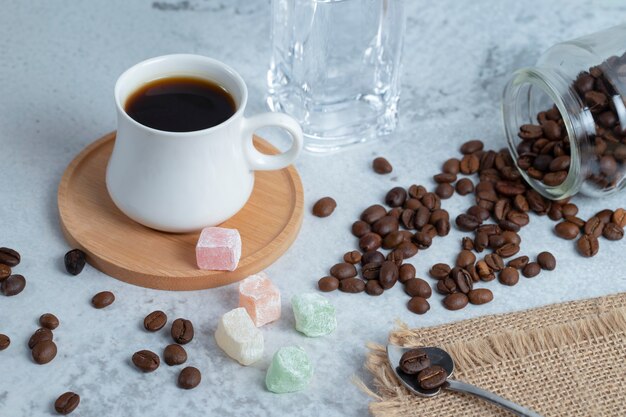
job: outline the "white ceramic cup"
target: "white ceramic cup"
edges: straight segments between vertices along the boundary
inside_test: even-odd
[[[282,113],[264,113],[249,118],[243,117],[248,95],[246,86],[240,75],[223,63],[207,57],[188,54],[176,54],[152,58],[137,64],[123,73],[115,84],[115,99],[117,110],[117,136],[106,174],[107,189],[115,205],[130,218],[148,227],[169,232],[188,232],[219,224],[237,213],[245,204],[253,189],[255,170],[276,170],[290,165],[301,151],[303,142],[302,130],[294,119]],[[154,80],[171,76],[191,76],[210,80],[222,86],[231,94],[236,104],[236,111],[228,120],[211,128],[188,132],[171,132],[158,130],[142,125],[131,118],[124,110],[126,99],[141,86]],[[253,146],[253,133],[263,126],[278,126],[288,131],[293,139],[290,149],[278,155],[264,155]]]

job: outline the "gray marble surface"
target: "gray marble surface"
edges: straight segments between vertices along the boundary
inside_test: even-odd
[[[267,271],[282,290],[284,314],[280,321],[262,328],[266,343],[265,358],[251,367],[242,367],[225,356],[216,346],[213,335],[219,316],[237,305],[237,286],[174,294],[126,285],[89,267],[77,278],[63,272],[62,255],[69,249],[60,231],[55,193],[65,166],[84,146],[115,127],[112,91],[115,79],[126,68],[145,58],[175,52],[191,52],[215,57],[235,67],[250,84],[250,114],[264,110],[264,82],[269,53],[269,4],[268,0],[109,1],[48,1],[2,0],[0,6],[0,245],[17,248],[24,258],[16,271],[28,277],[27,289],[17,297],[0,297],[0,332],[11,336],[13,344],[0,354],[0,417],[53,416],[53,400],[68,389],[82,395],[78,416],[135,416],[266,415],[339,416],[366,415],[369,399],[350,382],[353,375],[369,380],[363,368],[367,341],[384,342],[396,319],[420,327],[626,290],[624,243],[602,243],[600,254],[591,260],[579,259],[571,243],[556,239],[546,218],[536,219],[522,232],[524,253],[533,255],[544,249],[552,250],[560,261],[556,270],[510,288],[491,283],[496,299],[488,305],[448,313],[434,296],[430,313],[415,317],[405,309],[406,297],[399,286],[378,298],[337,293],[327,295],[338,310],[338,329],[330,336],[310,340],[295,331],[289,300],[294,293],[315,290],[316,282],[343,253],[356,245],[348,227],[364,207],[380,201],[388,187],[418,182],[432,186],[431,176],[450,152],[466,139],[479,137],[492,147],[503,147],[499,110],[501,90],[509,73],[521,66],[533,64],[540,53],[552,44],[620,23],[626,8],[620,1],[408,1],[408,20],[399,129],[389,138],[331,156],[303,155],[296,164],[302,176],[307,209],[320,196],[333,195],[339,204],[334,216],[322,220],[306,214],[298,241]],[[175,386],[178,369],[163,366],[155,373],[142,375],[129,364],[132,353],[143,348],[160,352],[169,341],[166,332],[151,335],[140,329],[144,315],[155,309],[163,309],[172,317],[187,317],[195,323],[198,335],[188,347],[189,363],[201,369],[204,381],[195,391],[184,391]],[[264,390],[264,375],[274,350],[290,343],[304,347],[314,363],[315,375],[309,388],[298,394],[275,395]],[[63,323],[54,333],[60,352],[54,361],[42,367],[32,363],[26,343],[41,313],[54,312]],[[452,261],[461,235],[457,230],[411,261],[423,276],[432,263]],[[626,194],[600,202],[578,197],[583,218],[601,207],[616,207],[625,204]],[[373,156],[384,154],[395,166],[394,174],[381,178],[368,168]],[[92,296],[103,289],[115,292],[118,301],[106,310],[95,310],[88,304]],[[457,196],[444,204],[454,215],[468,203]]]

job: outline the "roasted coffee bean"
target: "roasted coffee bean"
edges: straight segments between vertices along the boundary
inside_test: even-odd
[[[574,224],[575,226],[579,228],[583,228],[585,224],[585,221],[578,217],[574,216],[570,216],[564,215],[564,219],[569,222]]]
[[[484,224],[486,225],[482,225],[477,228],[477,232],[481,232],[487,234],[488,236],[501,234],[503,232],[502,231],[498,225],[494,224]]]
[[[519,273],[517,269],[510,267],[505,267],[500,273],[498,278],[500,283],[504,285],[511,286],[516,285],[519,280]]]
[[[334,211],[337,205],[335,200],[330,197],[323,197],[316,202],[313,206],[312,210],[312,214],[318,217],[324,218],[330,216]]]
[[[578,212],[578,208],[575,204],[569,203],[567,204],[566,204],[561,207],[561,211],[564,216],[576,216]]]
[[[456,287],[459,292],[466,294],[473,288],[473,280],[469,272],[465,269],[458,267],[456,267],[451,270],[450,277],[454,282]]]
[[[361,220],[369,224],[373,224],[374,222],[387,215],[386,209],[382,206],[377,204],[378,205],[373,205],[369,207],[363,211],[360,217]]]
[[[193,340],[194,334],[194,330],[192,322],[186,319],[178,318],[173,321],[171,328],[171,335],[174,341],[179,344],[186,344]]]
[[[554,270],[556,267],[556,260],[552,253],[545,251],[538,254],[537,259],[538,264],[540,265],[542,269],[550,271]]]
[[[413,226],[414,228],[419,229],[420,229],[428,223],[431,214],[429,209],[426,207],[420,207],[415,213],[414,217]]]
[[[591,235],[584,235],[577,241],[577,248],[580,254],[585,257],[591,257],[596,255],[599,249],[599,243],[597,238]]]
[[[422,197],[421,201],[424,207],[425,207],[432,211],[433,210],[440,208],[440,206],[441,202],[439,197],[436,193],[428,192]]]
[[[462,214],[456,217],[456,223],[459,229],[463,231],[473,231],[481,224],[481,220],[469,214]]]
[[[387,254],[386,260],[389,261],[394,262],[398,267],[403,264],[404,257],[403,253],[401,251],[393,250]]]
[[[162,311],[158,310],[150,313],[144,319],[144,327],[147,331],[154,332],[159,330],[163,328],[167,322],[167,315]]]
[[[473,282],[478,282],[480,281],[480,277],[477,271],[476,266],[475,264],[470,264],[465,268],[470,275],[470,278],[471,276]]]
[[[420,387],[425,390],[433,390],[445,384],[448,376],[444,368],[438,365],[433,365],[419,372],[417,376],[417,382]]]
[[[476,305],[480,305],[485,304],[493,300],[493,294],[491,290],[484,288],[476,289],[471,290],[468,294],[468,298],[470,303]]]
[[[458,292],[458,290],[454,281],[452,278],[447,277],[438,281],[436,287],[437,291],[441,294],[445,295],[454,293]]]
[[[413,184],[415,185],[411,185],[408,189],[408,195],[412,198],[417,199],[421,199],[427,192],[424,186]]]
[[[458,310],[464,308],[468,304],[469,300],[466,294],[458,292],[447,295],[443,300],[443,304],[446,309],[451,310]]]
[[[471,238],[467,237],[463,237],[462,240],[462,249],[465,250],[471,251],[475,249],[474,241]],[[479,250],[477,249],[478,253],[479,252],[483,249]]]
[[[566,221],[559,223],[555,226],[555,232],[558,237],[569,240],[575,239],[579,235],[580,231],[580,227],[579,227],[573,223]]]
[[[448,183],[441,183],[436,187],[435,192],[441,199],[447,199],[451,197],[454,193],[454,187]]]
[[[50,313],[47,313],[40,316],[39,321],[40,325],[44,328],[46,328],[50,330],[54,330],[55,329],[59,326],[59,322],[58,318],[54,315]]]
[[[521,256],[507,262],[507,266],[520,270],[521,269],[522,269],[528,264],[529,260],[528,256]]]
[[[485,260],[490,269],[496,272],[500,271],[505,268],[504,267],[504,263],[501,257],[501,256],[496,253],[492,253],[485,256],[484,260]]]
[[[393,262],[389,261],[386,261],[381,264],[378,281],[383,289],[388,289],[393,287],[397,281],[399,273],[397,265]]]
[[[455,189],[458,194],[463,196],[472,193],[474,190],[474,185],[472,181],[468,178],[461,178],[455,185]]]
[[[595,214],[595,217],[598,217],[605,225],[611,222],[612,221],[613,211],[609,209],[604,209]]]
[[[449,159],[443,164],[442,171],[448,173],[455,174],[455,175],[459,173],[460,171],[460,162],[459,160],[455,158],[450,158],[452,159]]]
[[[399,276],[398,280],[402,283],[406,283],[409,280],[415,278],[416,274],[416,270],[414,266],[411,264],[404,264],[399,267]]]
[[[445,219],[441,219],[436,222],[435,227],[437,235],[442,237],[448,235],[450,231],[450,224],[449,220]]]
[[[187,361],[187,354],[185,349],[181,346],[177,344],[170,344],[164,349],[163,356],[164,360],[167,365],[172,366],[183,364]]]
[[[623,228],[626,227],[626,210],[622,208],[617,208],[613,213],[612,218],[612,222]]]
[[[498,222],[498,226],[504,231],[510,231],[517,232],[520,230],[520,226],[517,224],[507,219]]]
[[[508,181],[498,181],[495,186],[495,189],[500,195],[508,197],[513,197],[518,195],[522,195],[526,190],[526,186],[522,184]]]
[[[80,402],[80,396],[73,392],[66,392],[58,397],[54,404],[55,411],[59,414],[63,415],[67,415],[73,412],[78,406]]]
[[[426,233],[422,232],[417,232],[414,236],[412,240],[414,241],[419,250],[420,249],[425,249],[429,248],[432,244],[432,239],[430,235]]]
[[[387,194],[385,198],[386,204],[391,207],[399,207],[403,205],[407,197],[407,193],[405,189],[401,187],[393,187]]]
[[[356,251],[351,251],[344,254],[343,258],[344,262],[346,262],[352,264],[356,264],[360,263],[361,259],[362,256],[360,252],[355,250]]]
[[[519,251],[520,249],[518,245],[513,243],[506,243],[496,250],[496,252],[499,256],[503,258],[507,258],[516,255]]]
[[[525,124],[520,127],[520,131],[517,135],[523,140],[538,139],[543,135],[543,131],[542,127],[538,125],[529,124]]]
[[[510,210],[510,204],[508,200],[509,199],[501,199],[496,202],[494,207],[493,214],[496,220],[500,221],[505,219],[507,215]]]
[[[382,266],[382,262],[371,262],[373,263],[369,263],[362,266],[361,273],[363,277],[364,278],[368,280],[378,279],[379,277],[381,266]],[[387,262],[384,259],[383,262]]]
[[[489,246],[490,242],[489,241],[490,236],[488,235],[484,232],[477,232],[475,236],[474,243],[474,249],[478,252],[482,252],[485,248]],[[493,236],[497,236],[499,235],[495,235]]]
[[[612,222],[605,224],[603,231],[603,235],[606,239],[614,241],[623,239],[624,233],[624,229],[618,225]]]
[[[557,204],[552,204],[550,209],[548,212],[548,216],[551,220],[556,221],[562,220],[563,216],[561,206]]]
[[[198,386],[201,382],[201,374],[199,370],[194,367],[185,367],[180,373],[178,379],[178,386],[183,389],[192,389]]]
[[[77,275],[81,273],[85,265],[86,257],[85,253],[79,249],[74,249],[67,252],[64,257],[64,261],[65,267],[67,272],[73,275]]]
[[[56,356],[57,352],[57,347],[55,343],[51,340],[43,340],[34,345],[31,352],[33,360],[38,364],[46,364],[53,360]]]
[[[14,296],[22,292],[26,285],[26,281],[23,275],[17,274],[13,274],[8,277],[0,282],[0,291],[6,296]]]
[[[494,279],[495,275],[491,269],[484,260],[483,260],[476,262],[476,270],[480,279],[484,281],[490,281]]]
[[[382,237],[377,234],[372,232],[368,232],[359,239],[359,247],[362,251],[366,252],[370,251],[374,251],[381,247],[382,243]]]
[[[432,295],[432,290],[428,283],[424,280],[420,278],[413,278],[405,281],[405,292],[412,297],[418,296],[427,299]]]
[[[424,314],[430,309],[430,305],[426,299],[418,296],[412,298],[407,302],[407,307],[410,311],[416,314]]]
[[[436,237],[438,234],[436,227],[430,224],[426,224],[425,226],[421,228],[421,231],[424,233],[428,234],[432,238]]]
[[[456,261],[456,266],[463,268],[464,268],[471,264],[474,264],[476,260],[476,257],[471,251],[467,250],[462,250],[458,255]]]
[[[479,140],[471,140],[466,142],[461,146],[460,151],[460,152],[465,155],[470,154],[476,153],[474,152],[482,151],[484,146],[483,142]]]
[[[522,273],[525,277],[530,278],[537,276],[540,272],[541,270],[541,266],[536,262],[530,262],[522,269]]]
[[[359,293],[365,291],[365,282],[358,278],[347,278],[339,282],[339,290],[343,292],[350,293]]]
[[[30,338],[28,344],[29,349],[33,349],[36,344],[42,341],[53,341],[53,334],[51,330],[47,328],[42,327],[37,330]]]
[[[405,203],[403,207],[406,211],[406,209],[415,210],[422,206],[422,205],[421,201],[415,198],[409,198]]]
[[[0,264],[0,282],[4,280],[10,276],[12,271],[11,272],[11,268],[7,265],[3,264]]]
[[[457,178],[456,174],[448,173],[443,173],[437,174],[433,176],[434,181],[439,184],[444,183],[451,183],[456,182]]]
[[[318,281],[318,286],[321,292],[330,292],[335,290],[338,289],[339,285],[339,281],[336,277],[327,276],[322,278]]]
[[[602,235],[602,232],[604,227],[604,223],[597,217],[591,217],[585,224],[583,230],[585,235],[591,235],[597,238]]]
[[[335,277],[340,280],[342,279],[355,277],[357,275],[357,271],[354,265],[350,263],[345,262],[339,263],[334,265],[330,270],[330,275]]]
[[[418,249],[416,245],[410,242],[405,241],[396,247],[392,253],[397,253],[401,255],[402,255],[402,259],[408,259],[414,256],[418,253]]]
[[[0,247],[0,263],[6,265],[10,267],[14,267],[19,264],[21,259],[20,254],[16,251],[12,249],[4,247]]]
[[[490,216],[490,212],[486,209],[476,205],[474,205],[467,210],[467,214],[471,215],[472,216],[482,222],[483,221],[487,220]]]
[[[387,216],[391,217],[395,219],[399,222],[403,209],[402,207],[394,207],[387,212]]]
[[[93,306],[97,309],[101,309],[106,307],[110,305],[115,301],[115,297],[113,293],[108,291],[104,291],[94,295],[91,301]]]
[[[469,154],[464,156],[461,160],[460,165],[460,170],[462,174],[468,175],[475,174],[480,167],[480,161],[477,156],[473,154]]]
[[[385,257],[381,252],[377,251],[368,251],[363,254],[361,260],[361,265],[365,265],[369,263],[379,263],[379,264],[385,261]]]
[[[352,234],[358,238],[371,231],[371,229],[370,225],[366,222],[362,220],[358,220],[353,223],[351,231],[352,231]]]
[[[9,337],[8,336],[4,334],[0,334],[0,351],[7,349],[9,347],[10,343],[11,342]]]
[[[549,186],[556,187],[564,182],[568,175],[568,171],[558,171],[556,172],[551,172],[547,173],[543,176],[542,180],[544,184]]]
[[[550,205],[539,193],[532,189],[526,191],[526,198],[529,204],[529,208],[536,213],[540,215],[546,214],[548,212]]]
[[[383,287],[380,284],[378,280],[368,280],[365,286],[365,292],[369,295],[373,296],[377,296],[381,295],[384,291]]]
[[[506,218],[509,221],[515,224],[520,227],[523,227],[529,224],[529,217],[526,213],[515,210],[512,210],[507,213]],[[509,230],[510,229],[502,228],[505,230]]]
[[[562,155],[555,158],[550,162],[549,166],[549,170],[553,172],[559,172],[557,171],[567,172],[569,169],[570,165],[570,161],[571,159],[569,155]]]
[[[372,165],[374,171],[379,174],[387,174],[391,173],[393,169],[391,164],[388,161],[388,160],[382,157],[378,157],[373,160]]]
[[[448,221],[449,219],[449,214],[446,210],[440,209],[435,209],[431,214],[429,219],[429,223],[433,225],[434,225],[441,220],[445,220]]]
[[[448,277],[449,274],[451,270],[450,266],[446,264],[442,263],[438,263],[434,265],[430,269],[429,273],[432,277],[436,279],[441,280],[447,277]]]
[[[415,210],[411,209],[404,209],[400,217],[400,224],[406,229],[414,229]]]
[[[402,356],[400,360],[399,365],[400,369],[405,373],[411,375],[416,374],[432,365],[431,362],[426,351],[420,348],[416,348],[405,352]]]
[[[515,232],[511,231],[503,231],[501,235],[504,240],[504,244],[509,243],[520,245],[521,241],[521,237]]]
[[[144,372],[153,372],[159,367],[160,363],[160,359],[158,355],[151,351],[147,350],[141,350],[133,354],[132,359],[133,364],[140,370]]]
[[[530,209],[528,203],[525,196],[521,194],[515,196],[513,202],[513,206],[518,210],[522,212],[528,212]]]
[[[377,234],[383,237],[392,232],[398,230],[399,226],[399,223],[397,219],[391,216],[384,216],[372,225],[372,232]]]

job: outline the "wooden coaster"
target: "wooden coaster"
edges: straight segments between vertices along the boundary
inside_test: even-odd
[[[144,287],[166,290],[195,290],[221,286],[240,280],[269,266],[285,252],[297,236],[303,216],[303,191],[300,177],[293,166],[277,171],[256,171],[253,193],[242,210],[220,226],[239,229],[242,239],[242,255],[237,269],[231,272],[198,270],[195,260],[195,246],[200,233],[176,234],[156,231],[141,225],[128,218],[116,207],[107,192],[105,182],[106,167],[113,148],[115,137],[114,131],[87,146],[68,166],[61,180],[58,192],[58,204],[63,232],[70,245],[86,252],[88,262],[101,271],[125,282]],[[279,151],[261,138],[255,137],[255,145],[262,153],[275,154]]]

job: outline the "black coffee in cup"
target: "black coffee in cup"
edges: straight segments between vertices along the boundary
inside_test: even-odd
[[[130,95],[125,104],[125,111],[132,119],[145,126],[163,131],[178,132],[186,132],[206,129],[217,125],[225,121],[235,113],[236,109],[235,101],[228,91],[218,84],[205,79],[190,77],[168,77],[152,81],[144,85]]]

